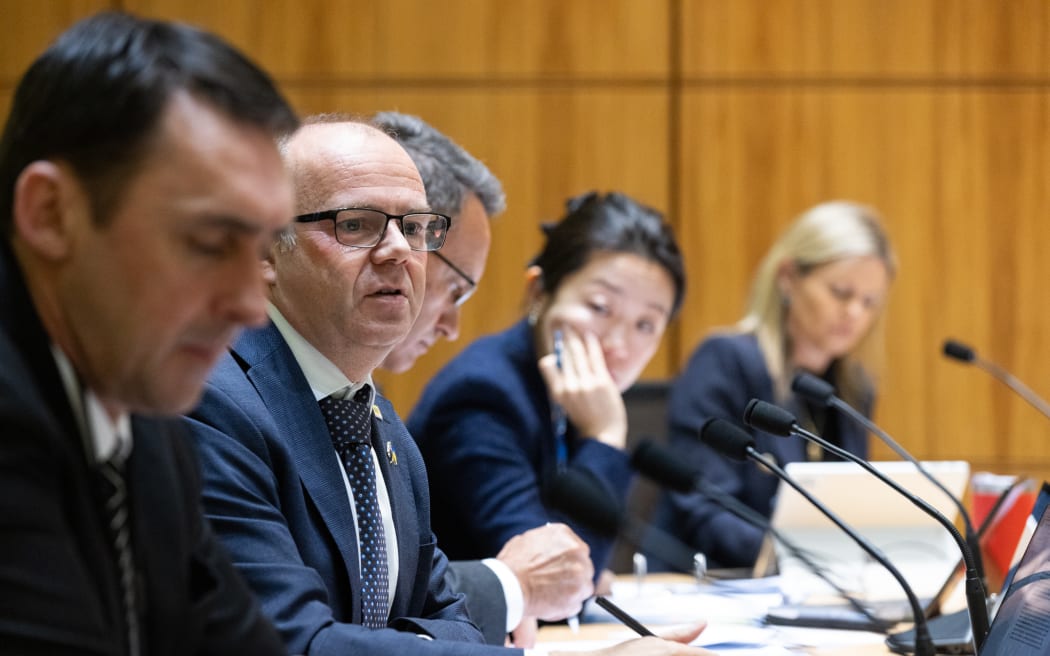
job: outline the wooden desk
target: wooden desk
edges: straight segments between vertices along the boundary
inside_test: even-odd
[[[635,637],[631,631],[619,623],[585,623],[580,626],[580,633],[573,633],[567,625],[550,625],[542,627],[538,632],[537,642],[541,647],[544,643],[595,642],[623,641]],[[872,645],[853,645],[837,647],[825,647],[799,651],[800,654],[809,654],[813,656],[885,656],[893,653],[883,643]],[[649,575],[646,579],[646,583],[671,585],[676,584],[691,583],[695,580],[688,575],[663,573]],[[632,582],[634,577],[627,575],[619,575],[616,580],[620,582]],[[649,625],[654,632],[659,633],[659,625]]]
[[[565,625],[551,625],[542,627],[539,631],[537,643],[540,647],[545,643],[560,643],[582,641],[619,641],[630,639],[624,635],[626,628],[619,624],[597,623],[581,624],[579,633],[574,633]],[[816,656],[885,656],[893,653],[884,645],[855,645],[839,647],[809,649],[798,653]],[[652,627],[654,631],[658,633],[658,627]]]

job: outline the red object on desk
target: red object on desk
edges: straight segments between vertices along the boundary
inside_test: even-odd
[[[1036,501],[1036,491],[1030,481],[1022,481],[1010,490],[981,539],[982,554],[988,581],[989,590],[999,590],[1009,568],[1028,518]],[[976,525],[980,525],[993,507],[1004,488],[993,486],[985,487],[978,483],[979,477],[975,476],[975,483],[972,495],[972,519]]]

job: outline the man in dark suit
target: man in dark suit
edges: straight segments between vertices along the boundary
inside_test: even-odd
[[[308,124],[282,146],[297,191],[296,227],[275,247],[268,262],[271,325],[244,333],[219,365],[206,387],[203,401],[189,419],[203,456],[207,514],[292,651],[313,655],[332,654],[507,655],[521,652],[488,645],[466,615],[462,598],[452,593],[445,578],[447,563],[432,534],[426,472],[417,448],[390,404],[374,392],[370,375],[414,324],[423,297],[427,254],[444,242],[445,218],[430,212],[420,176],[408,155],[392,138],[365,124],[337,121]],[[704,652],[654,638],[629,642],[625,654],[699,654]],[[343,448],[354,436],[366,445],[365,460],[373,465],[365,474]],[[352,436],[345,435],[330,409],[356,406],[365,410],[347,421]]]
[[[372,123],[394,137],[412,159],[420,173],[431,210],[452,216],[452,223],[442,249],[428,255],[424,300],[410,331],[386,356],[379,368],[398,373],[405,372],[440,339],[457,340],[459,333],[460,308],[471,296],[483,277],[491,242],[490,219],[505,210],[505,197],[502,185],[485,164],[419,117],[396,112],[382,112],[372,117]],[[579,613],[583,601],[593,593],[593,569],[587,544],[565,524],[554,523],[517,534],[488,559],[450,562],[451,587],[465,595],[469,613],[491,644],[503,644],[509,631],[517,645],[531,646],[534,642],[538,619],[554,622]]]
[[[273,139],[297,126],[294,114],[262,72],[218,38],[189,27],[106,13],[72,26],[31,66],[19,84],[0,144],[0,507],[0,652],[16,654],[109,654],[284,653],[283,646],[199,511],[199,476],[192,448],[177,421],[159,417],[188,410],[197,402],[206,375],[239,326],[265,320],[265,298],[258,256],[286,225],[293,194]]]

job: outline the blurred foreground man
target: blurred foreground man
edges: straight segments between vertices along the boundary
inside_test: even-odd
[[[216,37],[185,26],[104,13],[73,26],[31,66],[19,84],[0,145],[0,481],[0,652],[16,654],[281,654],[284,648],[200,513],[198,464],[178,422],[159,417],[189,410],[198,400],[204,379],[240,325],[265,321],[265,297],[259,260],[289,219],[293,195],[273,139],[296,128],[295,116],[262,71]]]

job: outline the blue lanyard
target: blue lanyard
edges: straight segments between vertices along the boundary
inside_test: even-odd
[[[567,424],[566,414],[559,404],[553,404],[552,411],[552,421],[555,433],[556,461],[558,469],[562,470],[566,468],[568,463]]]

